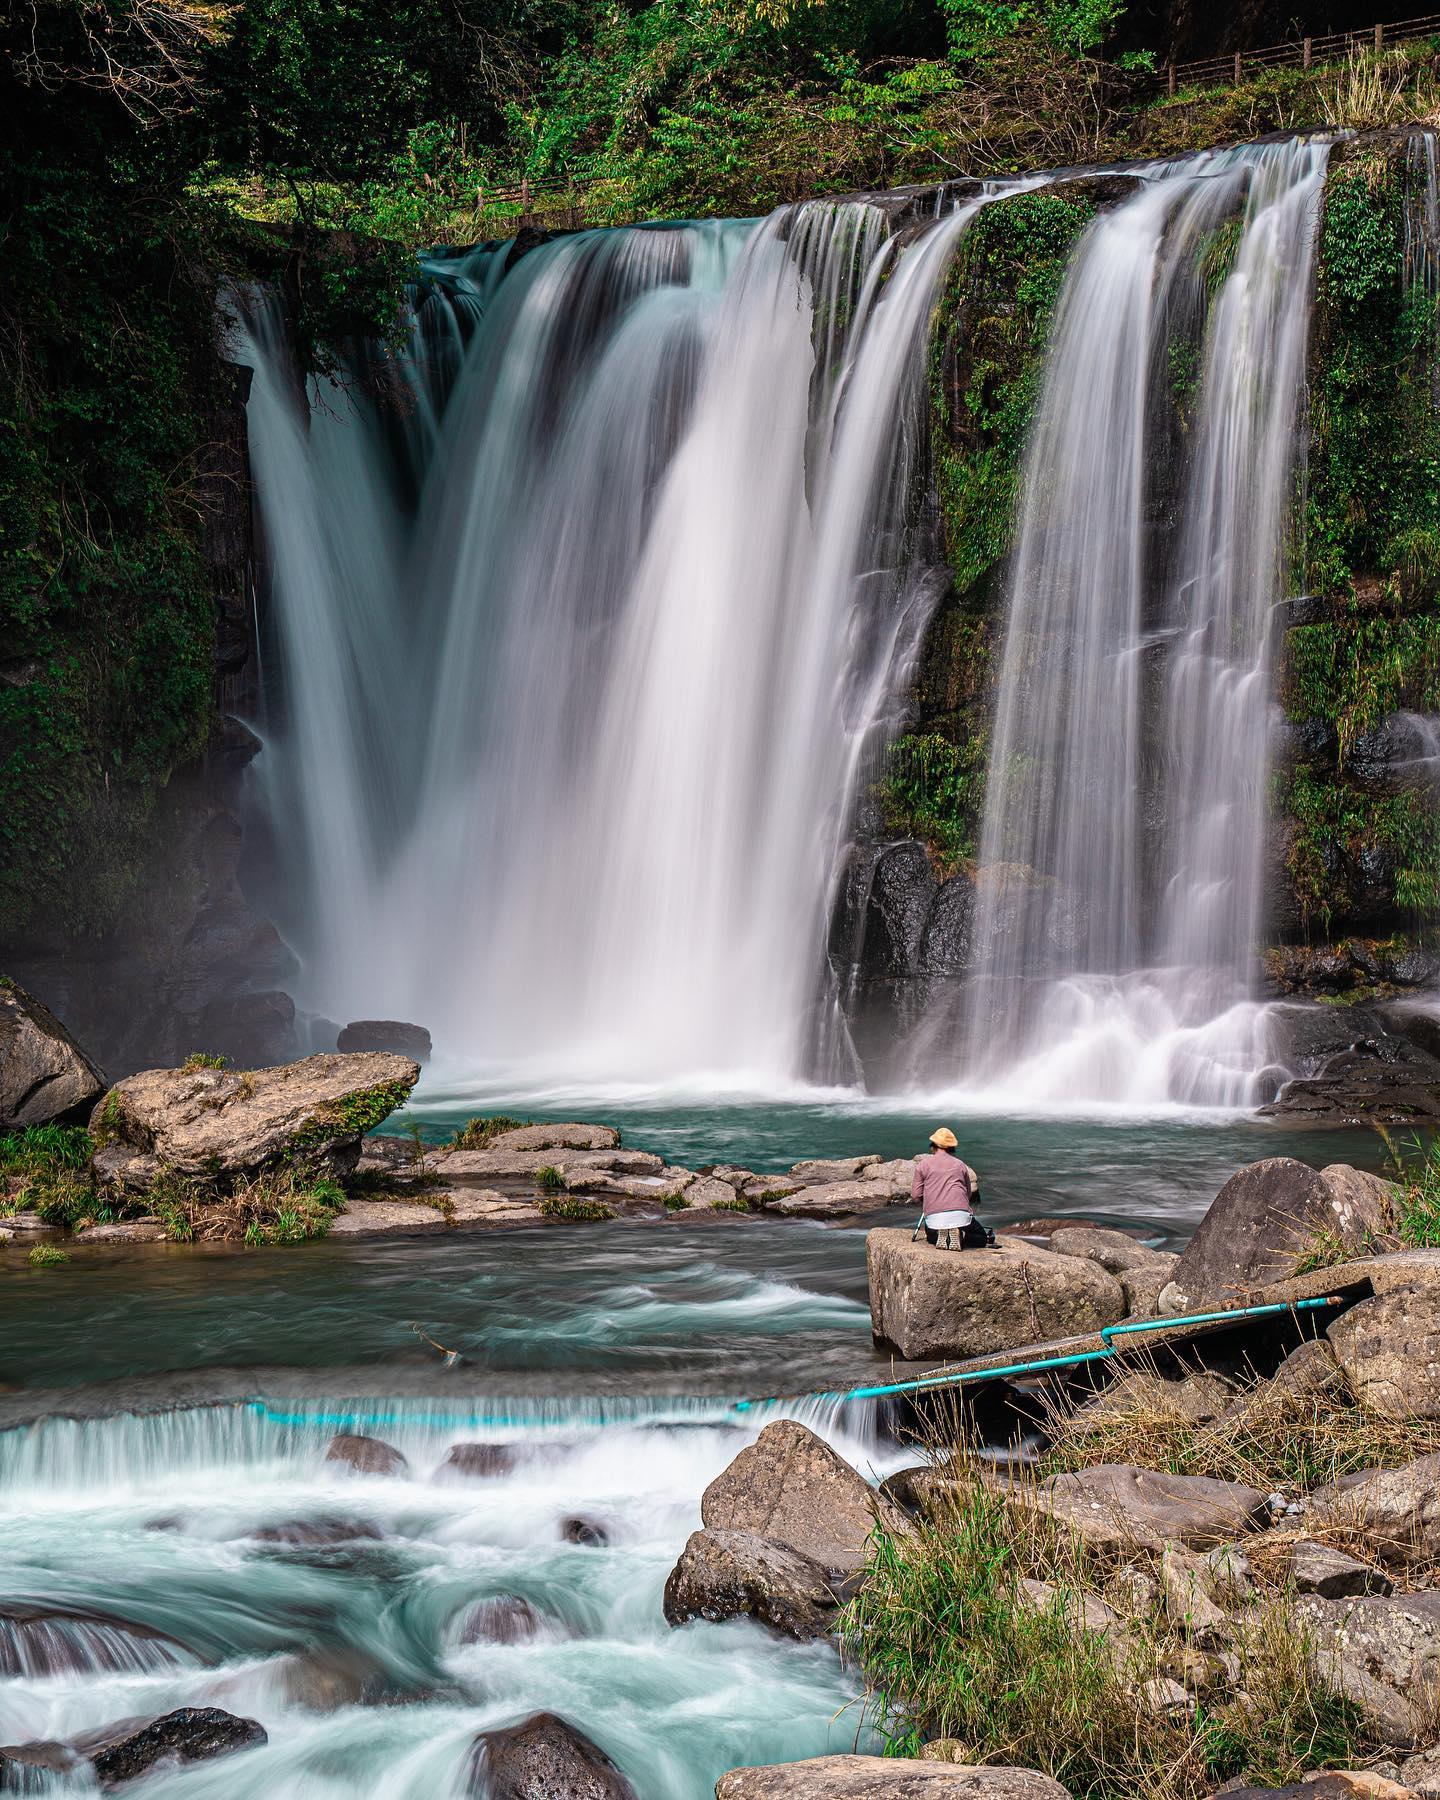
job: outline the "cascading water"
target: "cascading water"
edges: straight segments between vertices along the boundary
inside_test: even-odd
[[[309,1002],[326,1013],[421,1017],[453,1054],[519,1082],[773,1087],[795,1079],[818,1041],[830,1072],[855,1074],[824,992],[823,924],[857,767],[887,718],[927,617],[930,591],[910,577],[910,515],[924,376],[924,337],[935,289],[979,196],[955,207],[901,251],[875,206],[809,204],[761,222],[583,234],[535,249],[507,273],[504,247],[428,265],[458,298],[468,345],[444,409],[422,335],[389,374],[416,398],[400,454],[376,407],[322,383],[302,409],[273,312],[254,306],[235,353],[258,368],[250,409],[252,453],[278,623],[277,729],[263,760],[279,842],[299,848],[298,906],[284,922],[305,953]],[[406,513],[396,464],[418,474],[419,501]],[[433,343],[432,311],[457,304],[437,294],[417,314]]]
[[[1270,718],[1267,645],[1271,609],[1283,595],[1283,543],[1294,474],[1314,241],[1327,152],[1323,144],[1298,141],[1228,152],[1151,172],[1129,199],[1092,225],[1067,278],[1051,340],[1040,408],[1029,447],[979,860],[974,928],[977,969],[959,1004],[946,994],[920,1024],[909,1054],[913,1077],[932,1080],[947,1064],[973,1087],[1014,1104],[1245,1103],[1265,1054],[1260,1009],[1250,1004],[1249,970],[1259,932]],[[1180,526],[1167,544],[1156,423],[1178,402],[1191,438],[1174,500]],[[1233,260],[1207,305],[1207,282],[1233,239]],[[1189,369],[1199,365],[1192,412]]]

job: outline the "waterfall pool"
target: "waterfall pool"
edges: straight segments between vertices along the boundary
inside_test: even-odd
[[[181,1800],[461,1800],[476,1734],[549,1709],[572,1721],[615,1759],[644,1800],[704,1800],[726,1767],[848,1749],[866,1739],[858,1678],[828,1646],[789,1644],[748,1622],[666,1626],[661,1592],[710,1482],[771,1418],[799,1416],[872,1477],[912,1459],[871,1404],[803,1396],[846,1387],[886,1366],[869,1343],[863,1231],[730,1216],[721,1219],[312,1244],[284,1250],[99,1245],[61,1266],[31,1269],[20,1250],[0,1247],[0,1516],[7,1556],[0,1610],[0,1742],[71,1738],[124,1717],[213,1704],[263,1723],[265,1746],[146,1778],[145,1792]],[[955,1120],[997,1220],[1059,1211],[1143,1224],[1155,1242],[1180,1242],[1233,1169],[1268,1153],[1377,1163],[1373,1133],[1297,1133],[1260,1122],[1165,1117],[1145,1121]],[[433,1079],[412,1111],[431,1138],[478,1110],[612,1118],[631,1142],[687,1161],[782,1166],[804,1154],[914,1151],[932,1115],[853,1104],[568,1104],[557,1108],[443,1090]],[[403,1473],[359,1478],[324,1460],[329,1436],[348,1429],[384,1438],[408,1458]],[[90,1620],[47,1628],[68,1666],[58,1669],[3,1615],[17,1604]],[[504,1468],[478,1481],[439,1475],[453,1443],[505,1445]],[[572,1519],[599,1527],[600,1546],[567,1540]]]

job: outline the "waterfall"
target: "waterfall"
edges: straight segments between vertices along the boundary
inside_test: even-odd
[[[325,1015],[417,1017],[454,1059],[531,1088],[564,1079],[609,1087],[666,1083],[773,1090],[799,1077],[817,1042],[831,1074],[855,1073],[823,979],[824,924],[857,774],[891,716],[934,598],[915,561],[915,467],[924,443],[925,335],[939,281],[981,194],[898,243],[876,206],[809,202],[761,221],[582,233],[537,247],[511,267],[506,245],[425,262],[434,291],[417,306],[410,347],[386,366],[385,391],[406,397],[400,425],[356,382],[314,381],[303,405],[272,301],[250,300],[234,352],[257,369],[250,410],[252,460],[271,573],[278,669],[262,774],[286,858],[280,920],[305,958],[303,1002]]]
[[[1294,477],[1316,224],[1327,148],[1298,140],[1223,153],[1151,171],[1131,198],[1090,226],[1062,290],[1027,458],[976,884],[976,972],[960,1003],[943,996],[917,1029],[909,1060],[918,1078],[958,1066],[967,1085],[1014,1104],[1246,1103],[1264,1056],[1262,1012],[1248,998],[1260,926],[1270,718],[1267,642],[1270,610],[1283,595],[1283,546]],[[1179,414],[1180,464],[1158,447],[1167,415]]]

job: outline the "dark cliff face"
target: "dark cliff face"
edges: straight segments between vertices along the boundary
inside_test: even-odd
[[[1346,31],[1362,31],[1375,24],[1415,16],[1415,9],[1382,0],[1314,0],[1297,7],[1292,0],[1239,0],[1238,4],[1218,7],[1209,0],[1144,0],[1126,7],[1116,35],[1116,51],[1162,47],[1161,61],[1183,62]]]

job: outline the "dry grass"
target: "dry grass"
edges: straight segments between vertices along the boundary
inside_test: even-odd
[[[1434,123],[1440,120],[1440,93],[1434,62],[1429,56],[1403,47],[1379,53],[1354,51],[1321,91],[1321,106],[1326,123],[1337,129],[1365,130],[1410,123]]]
[[[168,1238],[178,1242],[242,1242],[251,1246],[290,1244],[323,1236],[345,1205],[345,1193],[335,1180],[287,1168],[259,1174],[226,1192],[172,1170],[162,1170],[146,1198],[151,1209],[165,1227]]]

